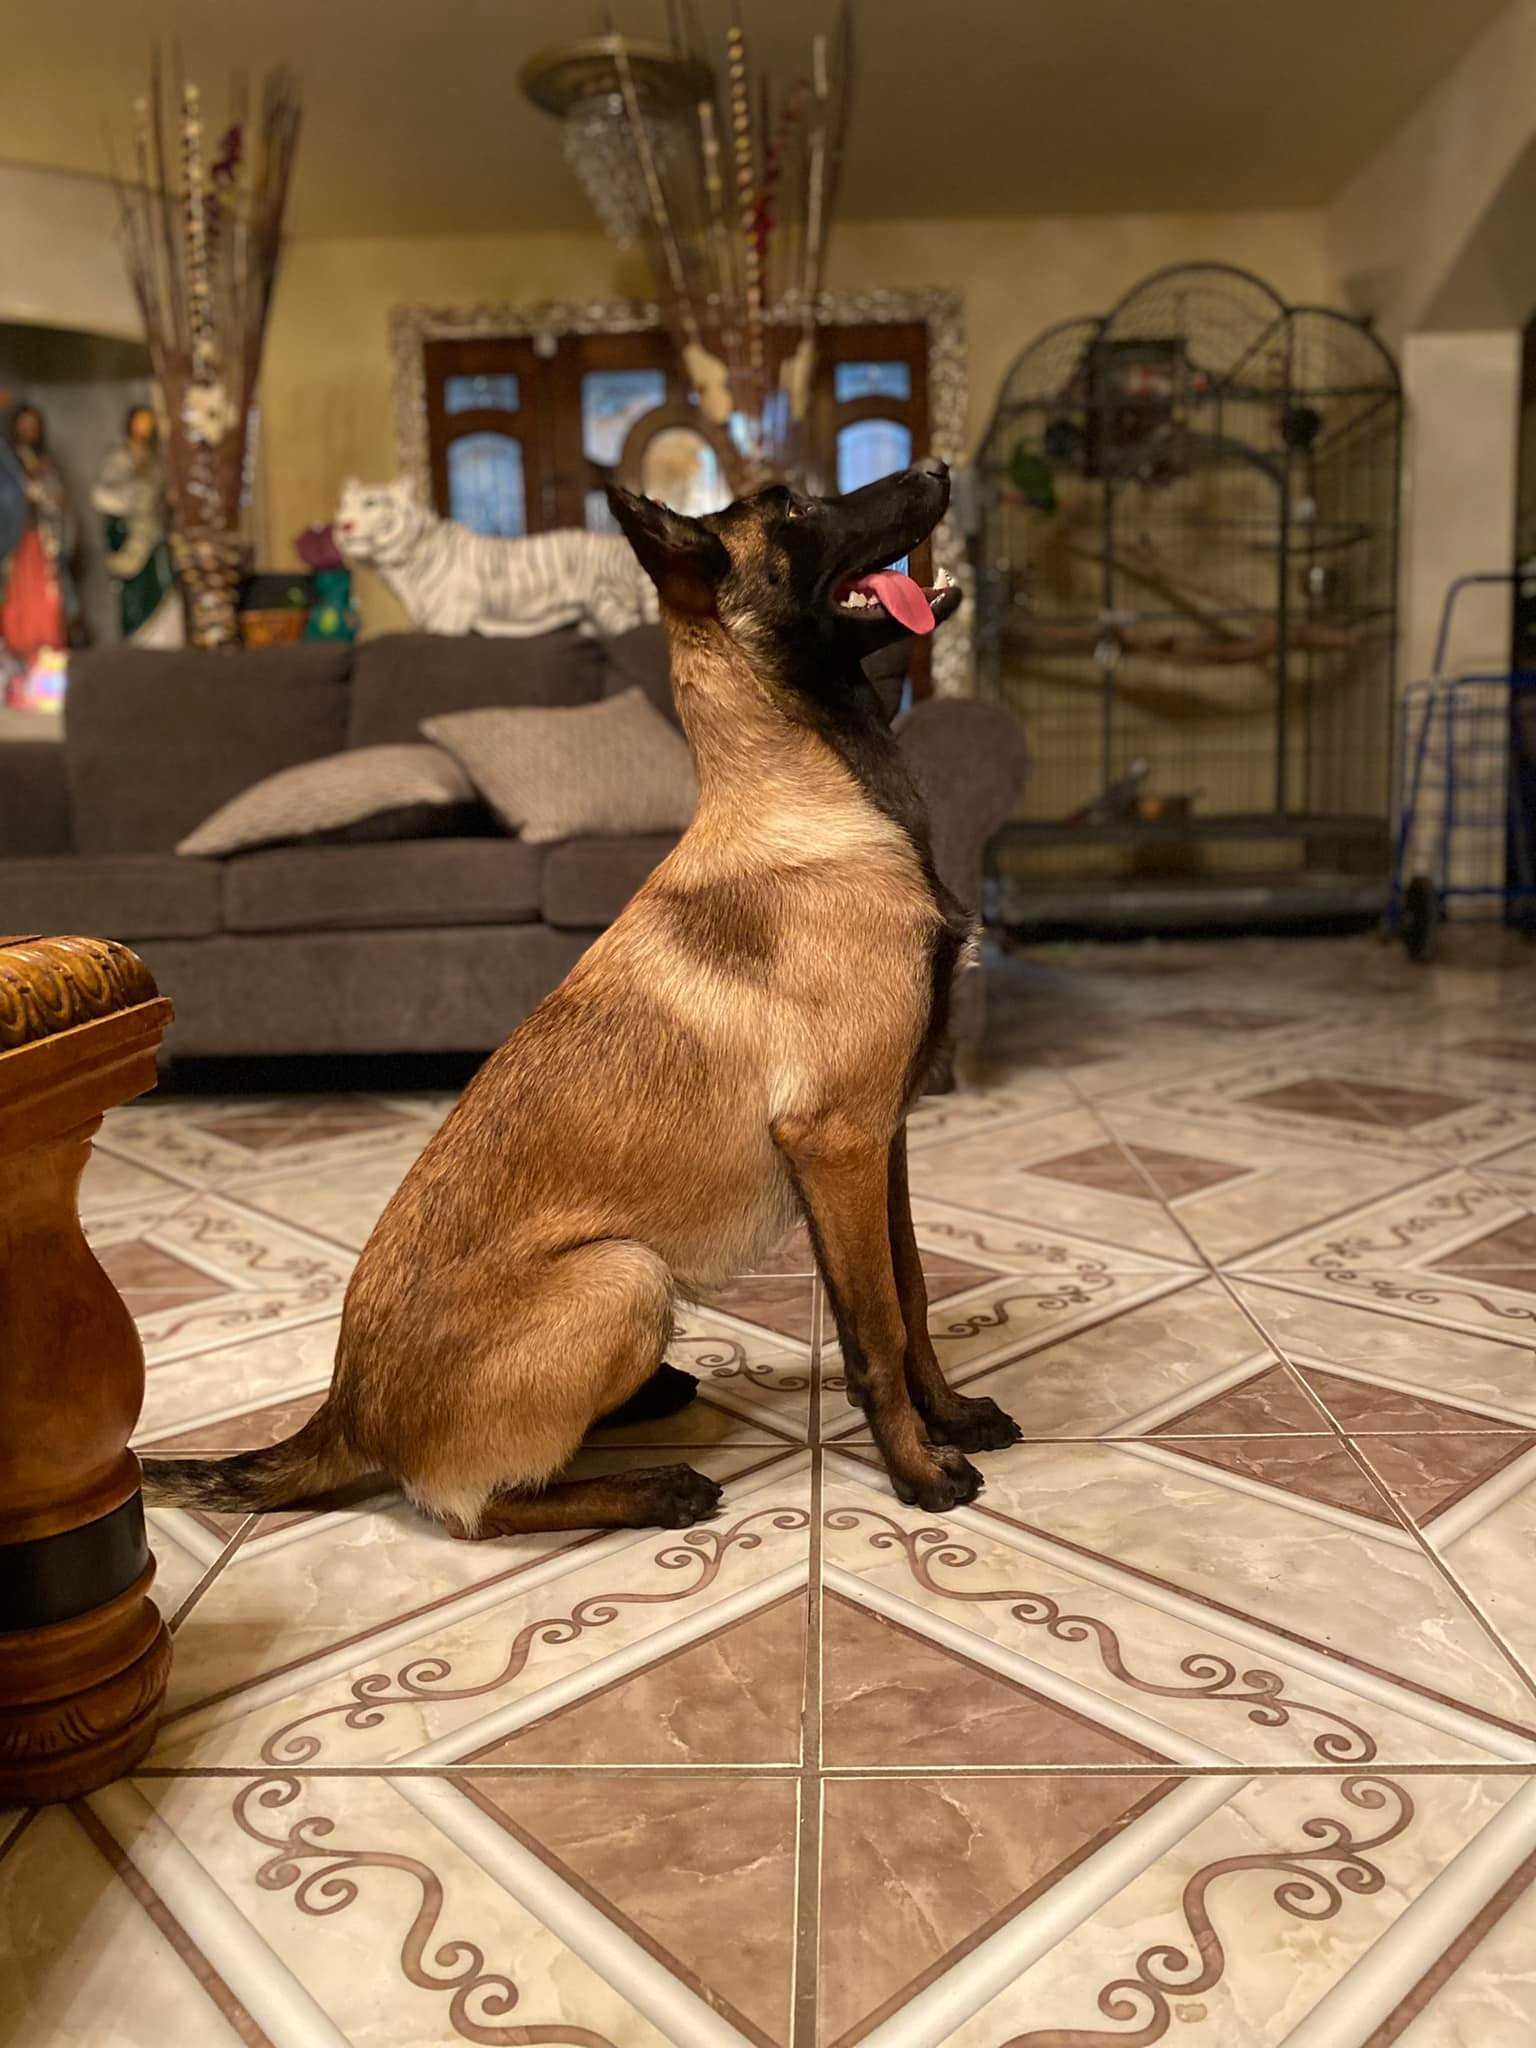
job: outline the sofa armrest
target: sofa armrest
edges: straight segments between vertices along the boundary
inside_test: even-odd
[[[0,856],[37,856],[65,854],[72,850],[69,797],[63,743],[50,740],[0,741]]]
[[[928,809],[934,861],[940,879],[967,908],[979,908],[984,850],[991,835],[1010,816],[1026,777],[1029,755],[1023,729],[1012,714],[997,704],[962,698],[934,698],[918,703],[895,724],[898,745]]]

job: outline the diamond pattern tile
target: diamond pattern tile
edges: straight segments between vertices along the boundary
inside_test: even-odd
[[[822,1888],[823,2036],[831,2048],[849,2048],[1070,1873],[1109,1839],[1151,1811],[1170,1788],[1167,1780],[1141,1778],[1061,1779],[916,1779],[834,1782],[828,1790]],[[884,1910],[870,1913],[875,1898]]]
[[[967,1660],[964,1655],[842,1595],[829,1594],[823,1614],[823,1760],[828,1766],[930,1768],[935,1764],[989,1766],[1058,1762],[1065,1757],[1082,1764],[1126,1765],[1168,1761],[1138,1742],[1004,1675]]]
[[[257,1110],[241,1111],[203,1120],[188,1118],[193,1127],[252,1153],[279,1152],[298,1145],[319,1144],[364,1133],[398,1131],[409,1126],[410,1118],[377,1105],[339,1103],[306,1106],[298,1103]]]
[[[135,1316],[144,1316],[211,1299],[225,1292],[224,1282],[153,1244],[135,1240],[102,1247],[96,1255]]]
[[[1411,1130],[1471,1106],[1472,1098],[1438,1091],[1390,1086],[1358,1080],[1318,1076],[1255,1092],[1242,1099],[1253,1105],[1347,1123],[1384,1124],[1392,1128]]]
[[[1472,1275],[1489,1283],[1536,1295],[1536,1216],[1524,1216],[1448,1253],[1437,1254],[1433,1262],[1439,1270]]]
[[[621,1931],[753,2042],[788,2048],[792,1980],[797,1788],[790,1778],[615,1777],[608,1774],[564,1774],[554,1779],[457,1778],[458,1790],[548,1864]]]
[[[1032,1170],[1044,1176],[1149,1202],[1161,1197],[1166,1202],[1242,1176],[1244,1168],[1151,1145],[1120,1146],[1112,1143],[1086,1147],[1079,1151],[1035,1163]]]

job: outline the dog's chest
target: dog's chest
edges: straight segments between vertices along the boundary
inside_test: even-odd
[[[785,921],[781,984],[808,1050],[814,1048],[823,1063],[839,1069],[904,1060],[927,1031],[934,1004],[944,1005],[957,949],[949,941],[944,922],[927,891],[902,876],[877,875],[872,886],[830,889],[814,914]]]

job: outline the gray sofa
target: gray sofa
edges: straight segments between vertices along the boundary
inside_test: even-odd
[[[421,718],[491,704],[576,705],[638,684],[672,717],[661,631],[644,627],[611,643],[562,632],[527,641],[398,634],[350,647],[311,645],[234,654],[97,650],[74,656],[64,733],[58,742],[0,740],[0,932],[84,933],[123,939],[142,954],[178,1012],[167,1044],[170,1056],[470,1052],[491,1048],[559,980],[674,842],[669,836],[585,839],[537,847],[501,832],[487,812],[465,813],[452,836],[367,844],[300,844],[211,861],[178,857],[175,843],[227,799],[281,768],[357,745],[416,740]],[[984,840],[1011,809],[1024,773],[1023,739],[1005,712],[975,702],[922,703],[900,723],[900,742],[932,809],[937,866],[957,895],[976,901]],[[956,1039],[975,1046],[983,1027],[980,971],[958,992]]]

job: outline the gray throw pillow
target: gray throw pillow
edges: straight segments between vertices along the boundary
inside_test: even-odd
[[[491,708],[426,719],[419,730],[457,759],[496,815],[529,842],[540,843],[590,836],[613,836],[685,829],[697,802],[697,788],[686,742],[637,687],[612,698],[572,708]]]
[[[257,783],[223,805],[177,845],[180,855],[218,857],[278,844],[354,843],[380,839],[438,836],[447,831],[474,829],[472,819],[479,809],[473,786],[453,759],[436,747],[420,744],[368,746],[330,755],[281,770]]]

